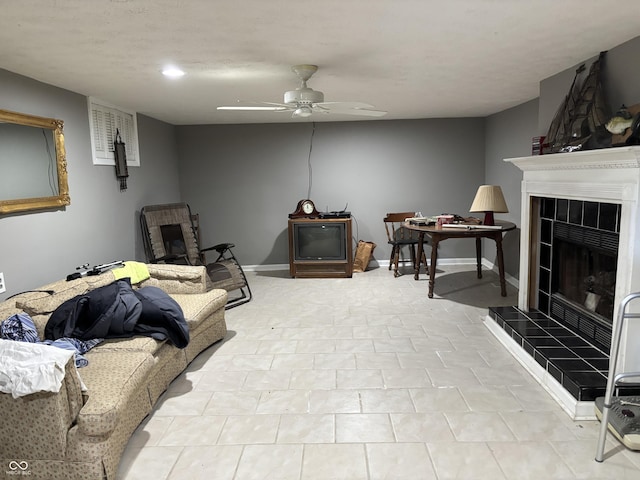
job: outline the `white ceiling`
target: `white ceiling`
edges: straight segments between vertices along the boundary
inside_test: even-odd
[[[298,86],[297,78],[290,70],[291,64],[310,63],[320,67],[308,85],[325,93],[325,101],[360,101],[389,112],[383,119],[487,116],[537,97],[539,81],[640,35],[640,3],[636,0],[326,0],[23,0],[2,2],[0,17],[0,68],[108,102],[174,124],[296,122],[305,121],[280,112],[232,112],[215,110],[218,105],[233,105],[237,100],[281,102],[283,93]],[[159,73],[167,63],[181,67],[187,74],[179,79],[167,79]],[[332,115],[311,116],[311,120],[372,120],[367,117]]]

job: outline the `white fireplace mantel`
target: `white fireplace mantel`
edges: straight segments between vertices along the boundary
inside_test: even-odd
[[[537,305],[529,305],[529,289],[538,287],[529,284],[536,275],[530,270],[537,267],[531,259],[530,246],[539,239],[530,238],[538,230],[531,227],[532,197],[561,198],[621,204],[621,212],[615,298],[618,303],[629,293],[640,291],[640,223],[638,219],[640,199],[640,145],[605,149],[506,159],[523,171],[522,191],[520,269],[519,280],[520,285],[518,307],[527,310]],[[626,370],[640,371],[640,325],[634,326],[627,332],[626,338],[632,339],[621,347],[620,366]],[[617,304],[614,310],[614,323],[619,313]]]
[[[523,171],[566,170],[585,169],[606,169],[629,168],[640,168],[640,146],[631,146],[596,150],[582,151],[578,151],[570,153],[560,153],[549,155],[543,155],[506,159],[505,161],[515,164]]]
[[[640,147],[622,147],[607,149],[508,159],[504,161],[514,164],[524,172],[522,190],[523,200],[529,196],[544,196],[552,198],[565,198],[597,201],[610,203],[637,202],[640,170]],[[523,225],[528,225],[524,217],[520,220]],[[528,203],[523,203],[523,213]]]
[[[640,147],[635,146],[538,156],[507,159],[505,161],[513,164],[523,171],[522,188],[522,195],[520,259],[520,288],[517,307],[528,309],[529,288],[536,288],[529,285],[531,270],[536,265],[531,265],[529,251],[532,240],[531,217],[532,197],[563,198],[621,204],[620,238],[616,284],[616,298],[618,302],[631,292],[640,291],[640,222],[638,222],[638,209],[640,186]],[[640,369],[640,354],[637,362]]]

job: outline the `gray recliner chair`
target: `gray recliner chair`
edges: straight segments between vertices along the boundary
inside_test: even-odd
[[[253,296],[246,277],[232,250],[235,245],[231,243],[222,243],[205,249],[200,249],[199,216],[192,214],[189,205],[185,203],[174,203],[146,206],[141,209],[140,220],[146,257],[149,263],[173,263],[205,266],[209,279],[208,288],[220,288],[226,290],[229,294],[229,299],[225,308],[228,309],[249,302]],[[217,258],[212,262],[207,262],[207,252],[217,252]]]

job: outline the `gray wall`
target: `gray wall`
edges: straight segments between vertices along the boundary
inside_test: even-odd
[[[484,179],[484,120],[471,118],[391,121],[316,123],[311,155],[312,181],[310,197],[320,210],[340,210],[347,204],[354,217],[354,242],[360,239],[376,242],[375,258],[387,261],[390,253],[382,220],[387,212],[416,210],[428,214],[451,212],[467,215],[477,187]],[[200,216],[204,245],[227,241],[236,243],[236,254],[244,265],[288,264],[287,219],[299,200],[307,197],[309,182],[308,159],[313,124],[286,124],[195,126],[177,127],[182,196]],[[474,243],[462,240],[450,240],[441,244],[440,257],[474,257]]]
[[[86,263],[93,265],[120,259],[144,259],[138,224],[138,211],[145,204],[179,200],[178,168],[174,126],[140,115],[138,116],[140,144],[141,168],[129,168],[128,191],[120,192],[113,167],[92,165],[87,104],[85,96],[44,84],[0,69],[0,108],[29,114],[62,119],[64,127],[71,205],[63,209],[0,216],[0,272],[4,272],[7,292],[0,295],[1,300],[12,294],[62,278],[73,271],[76,266]]]
[[[516,223],[517,230],[506,233],[503,242],[505,272],[515,278],[519,278],[519,259],[521,191],[522,172],[512,164],[505,163],[503,159],[531,155],[532,143],[532,137],[537,136],[538,98],[526,103],[491,116],[486,118],[485,183],[501,186],[510,213],[497,215],[496,217]],[[483,256],[495,263],[495,248],[490,242],[484,241]]]

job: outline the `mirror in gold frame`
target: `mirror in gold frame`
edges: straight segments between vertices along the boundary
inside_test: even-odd
[[[48,118],[14,112],[0,109],[0,171],[4,173],[0,174],[0,215],[26,211],[63,207],[70,204],[67,174],[67,167],[62,120]]]

